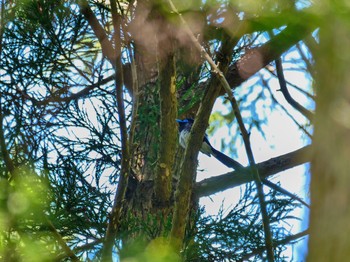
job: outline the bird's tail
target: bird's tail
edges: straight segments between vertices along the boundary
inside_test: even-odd
[[[228,167],[233,168],[236,170],[239,170],[244,168],[245,167],[238,162],[226,155],[212,147],[212,154],[215,158]]]

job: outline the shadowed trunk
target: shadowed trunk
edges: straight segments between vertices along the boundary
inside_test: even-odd
[[[350,228],[350,192],[349,188],[350,182],[350,163],[349,159],[350,153],[350,90],[349,57],[350,33],[349,18],[332,12],[336,4],[331,1],[323,1],[323,5],[329,3],[323,7],[320,3],[319,9],[330,11],[325,17],[320,32],[320,43],[319,50],[316,50],[317,80],[318,86],[315,123],[314,146],[314,155],[312,161],[311,200],[310,230],[309,249],[308,261],[347,261],[350,256],[349,242]],[[344,10],[350,8],[343,6]]]

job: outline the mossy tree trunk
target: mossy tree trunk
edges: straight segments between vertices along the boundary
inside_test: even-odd
[[[165,227],[170,219],[172,213],[173,197],[175,188],[173,180],[175,157],[177,146],[177,125],[175,120],[177,116],[177,102],[174,46],[176,42],[173,38],[174,25],[169,23],[158,7],[149,2],[144,1],[137,4],[136,15],[131,28],[131,33],[135,38],[135,60],[137,71],[137,86],[138,92],[133,95],[137,96],[138,106],[135,124],[135,135],[132,147],[132,172],[133,178],[129,180],[129,188],[126,195],[125,214],[127,231],[135,233],[128,240],[133,241],[138,238],[148,241],[161,235],[167,235]],[[152,228],[152,234],[147,233],[147,228]],[[140,26],[145,30],[140,33]],[[139,232],[134,231],[137,226]]]

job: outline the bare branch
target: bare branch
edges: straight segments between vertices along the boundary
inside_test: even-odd
[[[317,28],[314,22],[308,24],[305,20],[305,23],[301,24],[287,26],[284,30],[267,42],[261,46],[256,48],[251,49],[244,55],[235,63],[231,65],[227,73],[225,76],[232,89],[238,86],[261,69],[263,68],[271,62],[277,59],[285,52],[301,40],[308,36],[311,32]]]
[[[202,197],[211,195],[243,184],[248,183],[253,181],[253,177],[250,175],[246,175],[250,167],[246,167],[243,171],[235,171],[231,172],[221,175],[202,180],[196,184],[196,188],[195,192],[198,197]],[[307,146],[297,150],[268,160],[260,163],[256,164],[258,170],[261,178],[266,178],[275,174],[308,162],[311,160],[311,146]]]
[[[290,105],[297,110],[302,114],[310,121],[312,121],[313,117],[313,113],[312,113],[301,105],[295,100],[293,98],[290,94],[288,90],[287,85],[285,80],[283,71],[282,62],[280,58],[279,58],[275,60],[277,74],[281,90],[282,93],[285,98]]]
[[[267,87],[267,89],[271,96],[271,98],[286,114],[305,134],[310,138],[312,138],[312,136],[305,127],[301,125],[289,111],[281,104],[278,101],[268,86],[267,82],[263,79],[262,80],[263,85]]]
[[[84,16],[93,30],[100,43],[102,48],[102,52],[107,58],[111,63],[113,65],[115,65],[116,59],[116,53],[111,42],[110,41],[105,31],[92,11],[87,1],[85,0],[81,0],[79,1],[78,1],[80,8],[81,12]]]
[[[308,92],[304,90],[298,86],[289,81],[286,80],[286,84],[287,84],[295,89],[307,97],[313,100],[315,100],[315,95],[311,94]],[[275,69],[269,66],[266,66],[265,69],[272,75],[276,77],[277,77],[277,75],[274,71]]]
[[[246,151],[250,166],[250,171],[251,171],[257,188],[257,192],[261,211],[265,236],[265,241],[267,253],[267,257],[269,262],[273,262],[274,260],[273,243],[271,231],[270,226],[270,222],[269,215],[267,211],[267,206],[263,189],[262,179],[259,173],[259,171],[256,165],[250,142],[250,136],[243,122],[243,119],[237,102],[233,95],[231,90],[228,90],[228,95],[236,118],[241,132]]]
[[[302,49],[301,45],[299,42],[296,46],[296,48],[297,48],[302,59],[306,65],[306,68],[307,70],[310,74],[312,78],[315,78],[316,73],[313,65],[312,62],[310,62],[308,58]]]

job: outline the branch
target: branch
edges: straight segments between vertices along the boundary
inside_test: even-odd
[[[285,245],[293,241],[295,241],[309,234],[309,230],[304,230],[306,231],[303,231],[294,235],[288,236],[281,240],[274,242],[274,245],[272,246],[276,247],[280,245]],[[254,250],[250,253],[245,255],[239,260],[236,262],[244,261],[248,261],[249,259],[250,258],[254,256],[259,255],[261,256],[264,251],[265,251],[265,247],[261,247]]]
[[[15,166],[13,162],[7,149],[6,141],[4,131],[5,133],[4,129],[2,107],[2,103],[0,99],[0,145],[1,155],[5,163],[6,170],[9,172],[10,178],[11,179],[13,179],[15,175]]]
[[[196,173],[198,153],[201,147],[208,122],[213,106],[220,92],[221,88],[220,82],[225,85],[221,77],[216,78],[212,77],[205,91],[193,125],[191,129],[189,138],[188,140],[180,170],[180,177],[175,197],[175,207],[173,216],[171,234],[170,234],[172,243],[175,251],[179,252],[182,246],[182,242],[184,238],[188,219],[192,194]],[[172,11],[178,15],[186,33],[190,38],[196,48],[207,60],[212,67],[213,73],[217,76],[224,76],[222,72],[226,72],[232,57],[233,47],[229,41],[222,44],[219,56],[220,68],[216,65],[209,55],[205,51],[205,50],[194,36],[188,25],[174,5],[171,0],[168,1],[171,7]]]
[[[298,50],[300,55],[306,66],[307,71],[308,71],[313,79],[316,77],[316,74],[314,66],[309,60],[308,58],[302,49],[301,45],[300,44],[299,42],[296,46],[296,47]]]
[[[116,58],[115,62],[116,78],[115,82],[117,105],[119,119],[122,153],[121,167],[117,189],[111,213],[110,221],[107,226],[106,236],[102,250],[101,261],[112,261],[112,252],[116,235],[119,229],[120,217],[127,187],[130,168],[130,156],[128,136],[127,131],[123,92],[123,72],[121,52],[122,48],[121,43],[121,37],[120,33],[121,27],[121,16],[118,12],[115,1],[110,1],[111,7],[113,24],[115,36]]]
[[[231,89],[235,89],[237,87],[260,70],[266,67],[268,64],[277,59],[285,52],[300,41],[306,38],[310,35],[312,31],[316,30],[318,25],[312,19],[314,18],[307,15],[300,20],[300,23],[296,24],[294,23],[288,26],[277,35],[264,44],[258,47],[250,49],[237,61],[231,65],[230,65],[228,70],[225,74],[225,78]],[[210,84],[208,82],[203,82],[200,87],[202,88]],[[225,93],[222,89],[219,95],[221,96],[228,92],[225,88]],[[191,106],[193,107],[198,106],[198,102]]]
[[[73,261],[78,262],[76,261],[80,261],[79,259],[67,244],[65,240],[63,239],[61,235],[57,230],[50,220],[47,218],[45,214],[42,215],[44,216],[48,226],[53,233],[59,244],[61,246],[65,253],[65,257],[69,258]]]
[[[265,185],[276,191],[281,193],[290,197],[291,199],[296,200],[305,206],[309,208],[310,208],[310,205],[308,204],[303,200],[296,195],[281,187],[266,179],[263,179],[262,182]]]
[[[262,82],[265,87],[267,87],[267,89],[274,103],[276,103],[286,114],[298,127],[300,129],[311,139],[312,139],[312,135],[306,129],[306,127],[302,126],[295,118],[285,107],[284,105],[280,104],[271,91],[267,83],[263,78],[262,81]]]
[[[242,136],[246,151],[250,166],[250,171],[251,171],[256,185],[259,202],[262,218],[265,237],[265,241],[267,253],[267,257],[269,262],[274,262],[273,242],[271,230],[270,226],[270,222],[269,215],[267,211],[267,206],[263,189],[262,179],[260,175],[259,171],[256,165],[255,161],[250,142],[250,135],[245,127],[241,113],[237,102],[233,95],[231,90],[227,91],[229,99],[239,126]]]
[[[196,188],[195,192],[198,197],[203,197],[211,195],[243,184],[248,183],[253,181],[253,177],[251,175],[247,175],[248,170],[250,170],[250,166],[241,171],[235,171],[214,177],[208,178],[196,183]],[[311,146],[307,146],[297,150],[268,160],[260,163],[256,164],[256,166],[262,179],[266,178],[275,174],[308,162],[311,160]]]
[[[315,95],[313,95],[304,90],[295,84],[294,84],[291,82],[286,80],[286,84],[292,87],[307,97],[313,100],[315,100]],[[276,77],[277,77],[277,74],[273,71],[276,69],[269,66],[266,66],[265,69],[272,75]],[[266,86],[268,86],[267,84]]]
[[[266,43],[259,47],[250,49],[247,53],[240,58],[237,62],[230,66],[229,70],[225,76],[232,89],[238,86],[261,69],[263,68],[271,62],[277,59],[285,52],[290,48],[309,35],[313,31],[317,28],[314,22],[307,23],[307,18],[306,21],[300,23],[295,25],[290,25],[285,29]]]
[[[16,90],[19,92],[23,95],[25,95],[25,98],[31,100],[34,104],[39,106],[48,104],[52,102],[69,102],[86,96],[95,88],[108,83],[109,82],[115,79],[115,75],[114,74],[110,76],[101,80],[96,83],[87,86],[83,89],[82,90],[67,97],[59,97],[55,96],[55,92],[51,97],[41,100],[36,100],[36,99],[29,96],[22,91],[20,90]]]
[[[92,11],[87,1],[85,0],[80,0],[78,2],[81,12],[84,16],[87,21],[94,32],[100,43],[102,48],[102,52],[105,57],[109,60],[111,64],[115,66],[116,62],[116,53],[111,42],[109,40],[107,35],[105,31]]]
[[[30,100],[33,104],[37,106],[41,106],[46,105],[50,103],[58,103],[63,102],[68,103],[75,100],[88,96],[92,90],[108,83],[111,81],[116,79],[116,75],[114,74],[107,77],[98,81],[98,82],[88,85],[83,89],[76,93],[74,93],[69,96],[63,97],[59,97],[60,93],[60,90],[53,94],[49,97],[39,100],[30,96],[26,92],[19,89],[15,90],[22,95],[26,99]],[[132,74],[132,68],[131,64],[127,63],[123,65],[123,71],[125,87],[134,98],[133,91],[133,84],[131,79],[133,78]],[[67,90],[70,87],[63,87]]]
[[[100,244],[104,241],[102,239],[98,239],[94,241],[81,246],[79,246],[73,249],[72,251],[76,253],[91,249],[95,247],[95,246]],[[62,253],[64,254],[60,254],[55,257],[54,261],[60,262],[69,257],[68,256],[66,253]]]
[[[312,121],[313,117],[313,113],[308,110],[301,105],[295,100],[293,98],[290,94],[287,87],[286,81],[284,76],[281,58],[279,58],[275,60],[277,76],[279,81],[281,91],[286,100],[291,106],[297,110],[302,114],[310,121]]]

